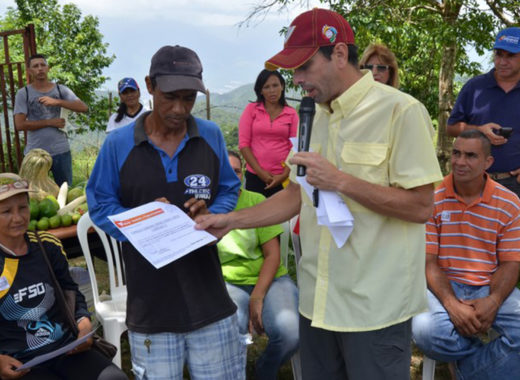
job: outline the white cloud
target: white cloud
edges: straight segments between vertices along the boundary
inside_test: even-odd
[[[131,22],[131,20],[148,20],[159,19],[175,21],[196,25],[213,26],[231,26],[243,21],[252,10],[261,0],[254,1],[232,0],[223,1],[217,0],[156,0],[152,1],[146,0],[105,0],[101,1],[83,0],[58,0],[62,4],[72,2],[80,8],[83,14],[91,14],[101,17],[119,19],[123,22]],[[288,22],[303,9],[298,1],[295,5],[280,13],[272,11],[265,17],[265,21],[286,17]],[[318,0],[309,0],[308,2],[304,1],[305,8],[318,4]]]

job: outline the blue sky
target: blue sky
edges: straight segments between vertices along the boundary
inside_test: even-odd
[[[197,52],[202,62],[204,70],[203,75],[206,87],[212,92],[223,93],[246,83],[252,83],[263,66],[264,61],[283,48],[283,39],[278,32],[284,26],[288,26],[296,15],[319,4],[317,0],[302,1],[288,10],[278,12],[270,12],[263,20],[259,20],[248,27],[240,28],[236,25],[247,17],[258,0],[96,0],[59,0],[59,4],[74,3],[79,7],[83,15],[90,14],[97,16],[100,23],[100,30],[109,46],[108,53],[117,55],[115,61],[103,73],[110,78],[103,87],[115,92],[117,82],[124,76],[133,76],[144,89],[144,78],[148,73],[151,56],[162,46],[179,44],[190,48]],[[4,12],[7,6],[15,6],[14,0],[1,0],[0,12]]]

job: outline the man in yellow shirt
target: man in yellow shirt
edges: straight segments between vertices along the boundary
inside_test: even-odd
[[[300,232],[303,257],[299,265],[298,277],[300,293],[300,351],[304,379],[408,379],[411,353],[411,318],[427,309],[424,267],[425,231],[424,224],[431,214],[433,205],[433,183],[442,179],[431,139],[433,130],[428,113],[422,104],[415,99],[391,87],[375,82],[370,71],[359,71],[354,36],[349,24],[341,15],[328,10],[314,9],[297,17],[289,27],[284,49],[266,62],[266,69],[281,67],[294,70],[294,82],[305,90],[319,105],[312,130],[311,143],[312,153],[297,153],[289,161],[292,165],[306,165],[307,182],[316,188],[335,192],[343,198],[354,218],[354,230],[342,248],[336,246],[328,229],[318,224],[312,201],[301,188],[292,181],[285,189],[257,206],[223,215],[201,216],[198,226],[221,236],[232,228],[247,228],[278,223],[300,213],[301,217]]]

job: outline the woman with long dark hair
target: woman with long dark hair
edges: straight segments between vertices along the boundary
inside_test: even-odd
[[[124,78],[118,82],[118,89],[120,100],[120,104],[116,113],[112,114],[109,120],[106,131],[108,133],[118,128],[129,124],[147,110],[144,107],[140,102],[140,89],[134,78]]]
[[[290,169],[284,163],[291,148],[290,137],[296,136],[298,125],[298,117],[295,109],[287,105],[285,98],[285,82],[279,71],[270,71],[263,69],[258,76],[254,88],[257,98],[256,102],[250,103],[242,113],[239,124],[239,148],[247,164],[245,174],[246,180],[245,189],[258,192],[268,197],[282,189],[282,183],[287,179]]]

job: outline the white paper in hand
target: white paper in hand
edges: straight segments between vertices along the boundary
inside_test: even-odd
[[[158,269],[205,245],[210,244],[218,239],[205,231],[194,230],[195,222],[182,210],[176,206],[160,202],[151,202],[116,215],[108,217],[133,245],[154,267]]]

